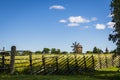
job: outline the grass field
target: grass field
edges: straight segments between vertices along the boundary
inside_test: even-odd
[[[86,76],[75,75],[69,76],[55,75],[49,75],[45,76],[37,75],[11,75],[13,76],[9,75],[1,75],[0,80],[94,80],[92,79],[96,80],[100,80],[98,79],[91,78],[88,76],[84,77]]]
[[[34,74],[35,75],[25,74],[17,74],[13,75],[2,73],[0,75],[0,80],[120,80],[120,72],[118,72],[118,68],[114,67],[111,68],[103,69],[93,72],[86,73],[80,74],[74,75],[76,74],[72,75],[36,75]],[[21,61],[26,63],[24,64],[15,64],[15,66],[22,66],[22,65],[26,66],[24,65],[28,66],[29,62],[29,56],[16,56],[16,59],[19,59],[14,62],[17,63],[21,63]],[[40,59],[36,60],[32,60],[34,61],[33,63],[40,61],[41,57],[42,57],[42,55],[33,55],[32,59],[33,57],[33,59],[40,58]],[[50,58],[48,57],[57,56],[64,56],[63,58],[68,56],[73,57],[74,57],[73,53],[72,55],[44,55],[44,56]],[[111,58],[112,54],[103,54],[102,53],[101,57],[103,61],[105,55],[108,57],[108,63]],[[77,55],[77,58],[84,56],[82,55]],[[86,54],[88,55],[84,55],[87,56],[91,56],[90,54]],[[96,53],[94,56],[98,57],[98,56]],[[9,59],[9,55],[8,57],[6,56],[7,59]],[[118,60],[117,58],[116,60]]]
[[[71,67],[72,69],[73,65],[76,65],[75,62],[75,54],[44,54],[45,61],[45,65],[46,67],[47,65],[46,70],[48,66],[55,66],[56,64],[56,56],[57,58],[58,64],[60,71],[61,69],[63,70],[67,70],[63,68],[66,68],[67,61],[66,61],[68,57],[69,59],[69,67]],[[30,69],[30,60],[29,55],[24,55],[26,56],[15,56],[15,71],[18,73],[27,72],[24,70],[26,70]],[[95,68],[95,70],[98,70],[100,65],[99,63],[99,59],[98,55],[99,56],[101,57],[101,61],[102,67],[106,67],[106,62],[107,64],[107,66],[111,65],[112,55],[114,54],[93,54],[94,58]],[[43,66],[43,58],[42,56],[44,55],[40,54],[36,54],[38,55],[33,54],[32,57],[32,67],[35,67],[33,68],[32,69],[36,70],[42,66]],[[83,66],[84,68],[84,64],[81,63],[84,63],[84,60],[83,56],[90,57],[93,55],[91,54],[84,54],[86,55],[80,54],[76,54],[76,60],[80,62],[76,62],[78,63],[77,66],[81,66],[79,67]],[[91,57],[91,59],[89,59],[87,57],[86,62],[86,66],[87,66],[91,63],[93,62]],[[9,59],[9,60],[5,61],[6,62],[4,63],[9,65],[10,64],[10,56],[5,56],[5,59]],[[117,57],[115,60],[114,58],[114,66],[118,64],[119,62]],[[106,60],[106,56],[107,58],[107,63]],[[93,66],[92,64],[90,67]]]
[[[4,74],[0,74],[0,80],[120,80],[120,72],[112,71],[100,71],[98,72],[91,73],[87,73],[80,75],[24,75],[26,74],[22,75],[24,74],[14,75]]]

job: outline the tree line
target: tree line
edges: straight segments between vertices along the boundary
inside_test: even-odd
[[[51,48],[43,48],[42,52],[41,50],[39,50],[34,52],[30,51],[23,51],[22,53],[20,52],[16,52],[16,55],[29,55],[30,53],[35,54],[80,54],[78,53],[73,52],[75,51],[72,52],[62,51],[59,49],[53,48],[49,49]],[[104,51],[100,49],[95,46],[92,51],[86,51],[86,54],[90,54],[88,53],[95,54],[99,54],[106,53],[104,54],[111,53],[115,53],[116,50],[109,51],[109,49],[108,48],[104,49],[106,50]]]
[[[116,49],[114,50],[109,51],[109,49],[107,47],[104,52],[102,49],[98,48],[95,46],[92,51],[86,51],[86,53],[91,53],[95,54],[99,53],[97,54],[104,53],[116,53]]]
[[[67,54],[69,52],[65,51],[61,51],[60,49],[52,48],[53,49],[47,48],[43,48],[42,52],[41,50],[39,50],[34,52],[30,51],[26,51],[20,52],[17,51],[15,55],[29,55],[30,53],[35,54]]]
[[[39,50],[34,52],[30,51],[24,51],[22,52],[16,51],[15,55],[29,55],[30,53],[35,54],[81,54],[83,53],[79,53],[75,52],[74,48],[73,51],[74,52],[62,51],[59,49],[53,48],[49,49],[51,48],[43,48],[43,50]],[[116,53],[116,49],[114,50],[109,51],[109,50],[107,47],[104,51],[101,49],[96,47],[96,46],[92,48],[94,49],[93,50],[89,50],[84,53],[89,54],[97,54],[106,53],[104,54],[111,53]],[[5,55],[8,56],[11,54],[8,52],[7,51]]]

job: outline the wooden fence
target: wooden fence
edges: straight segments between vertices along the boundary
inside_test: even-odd
[[[31,67],[30,65],[30,70],[31,74],[37,73],[38,74],[74,74],[90,71],[94,71],[94,57],[92,56],[88,57],[82,56],[84,57],[80,57],[77,59],[76,57],[78,56],[71,56],[68,55],[64,56],[58,56],[48,57],[42,56],[41,60],[40,58],[38,59],[30,59],[31,64],[30,62]],[[38,62],[35,61],[37,60]]]
[[[62,55],[32,55],[32,53],[29,54],[31,55],[23,56],[18,56],[12,55],[12,53],[15,53],[14,47],[13,49],[12,47],[11,52],[11,56],[5,56],[5,54],[2,54],[0,57],[0,72],[8,72],[12,74],[14,73],[18,73],[35,74],[78,74],[86,72],[94,72],[96,70],[100,70],[106,68],[115,67],[119,67],[120,65],[120,56],[113,57],[113,56],[111,53],[110,55],[104,54],[87,55],[72,54]],[[10,57],[13,56],[15,57]]]
[[[5,59],[5,56],[7,52],[4,51],[4,48],[2,52],[0,52],[0,57],[1,55],[0,62],[0,72],[4,72],[9,70],[9,71],[12,75],[14,72],[14,66],[15,56],[16,50],[16,46],[12,46],[11,49],[11,56],[9,56],[10,58],[9,59]],[[7,61],[7,65],[6,63]]]

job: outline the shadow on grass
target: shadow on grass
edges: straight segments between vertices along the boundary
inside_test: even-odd
[[[93,71],[95,72],[90,72],[82,74],[77,75],[79,74],[69,75],[32,75],[28,74],[30,75],[26,74],[28,75],[24,74],[20,74],[10,75],[5,73],[5,74],[0,75],[0,80],[120,80],[120,72],[114,71]]]
[[[97,71],[90,73],[86,73],[82,75],[87,76],[93,77],[97,79],[98,79],[102,80],[100,79],[105,80],[120,80],[120,72],[114,71]]]

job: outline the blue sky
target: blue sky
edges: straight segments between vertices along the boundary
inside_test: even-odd
[[[108,41],[108,36],[113,30],[112,26],[115,24],[111,22],[110,7],[110,0],[0,0],[0,48],[1,50],[3,46],[7,49],[5,50],[10,50],[11,45],[16,45],[18,50],[29,50],[34,51],[39,50],[43,50],[44,47],[61,49],[62,51],[66,51],[71,52],[72,50],[71,46],[73,42],[77,41],[78,42],[83,46],[83,52],[85,52],[88,50],[92,50],[94,46],[96,46],[104,51],[107,46],[109,50],[114,50],[116,46],[110,41]]]

